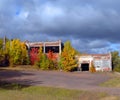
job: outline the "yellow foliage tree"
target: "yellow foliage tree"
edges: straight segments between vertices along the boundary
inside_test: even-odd
[[[76,66],[77,68],[77,62],[75,58],[76,51],[75,50],[72,46],[70,42],[71,41],[67,41],[64,46],[63,53],[62,51],[60,62],[63,70],[68,71],[73,71]]]
[[[16,65],[27,64],[29,62],[28,59],[28,54],[25,43],[20,41],[19,39],[12,39],[14,40],[10,41],[9,53],[10,57],[10,65],[13,66],[11,65]]]

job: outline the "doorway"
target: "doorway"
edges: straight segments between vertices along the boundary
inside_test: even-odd
[[[85,63],[81,64],[81,70],[84,71],[89,71],[89,63]]]

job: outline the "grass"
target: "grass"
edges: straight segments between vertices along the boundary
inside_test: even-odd
[[[118,73],[113,73],[111,79],[107,80],[107,81],[100,84],[100,86],[107,87],[113,87],[120,88],[120,74]]]
[[[116,87],[120,88],[120,78],[118,77],[114,77],[116,78],[113,78],[101,84],[100,85],[100,86],[111,87]]]
[[[117,100],[117,97],[114,97],[109,95],[105,93],[93,92],[74,90],[65,89],[59,88],[48,87],[34,86],[27,86],[16,84],[12,84],[4,83],[3,85],[3,82],[1,86],[0,84],[0,100],[106,100],[106,98],[110,100]],[[114,99],[109,99],[111,98],[116,98]]]

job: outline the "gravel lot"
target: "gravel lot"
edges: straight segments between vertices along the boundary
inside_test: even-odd
[[[0,79],[1,81],[14,82],[27,85],[48,86],[64,88],[73,89],[84,90],[93,91],[102,92],[106,92],[110,94],[116,95],[120,95],[120,88],[114,88],[100,87],[99,84],[105,81],[106,81],[112,77],[112,74],[110,73],[95,73],[93,74],[89,72],[70,72],[72,73],[67,72],[53,71],[39,71],[35,70],[31,71],[32,70],[27,71],[19,70],[1,70],[0,73]]]

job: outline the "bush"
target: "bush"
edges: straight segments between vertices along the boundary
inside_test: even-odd
[[[114,71],[119,72],[120,72],[120,65],[117,65],[114,69]]]
[[[57,62],[54,61],[50,59],[49,60],[45,54],[43,54],[39,60],[40,61],[37,61],[35,65],[41,69],[44,70],[53,70],[58,68],[55,66],[57,66]]]
[[[93,63],[92,63],[90,67],[90,72],[92,73],[96,72],[96,70]]]
[[[9,66],[9,55],[4,53],[3,51],[0,51],[0,66],[6,67],[4,66]]]
[[[36,64],[40,69],[44,70],[48,70],[49,64],[48,60],[45,54],[43,54],[39,60],[39,61],[36,62]]]

